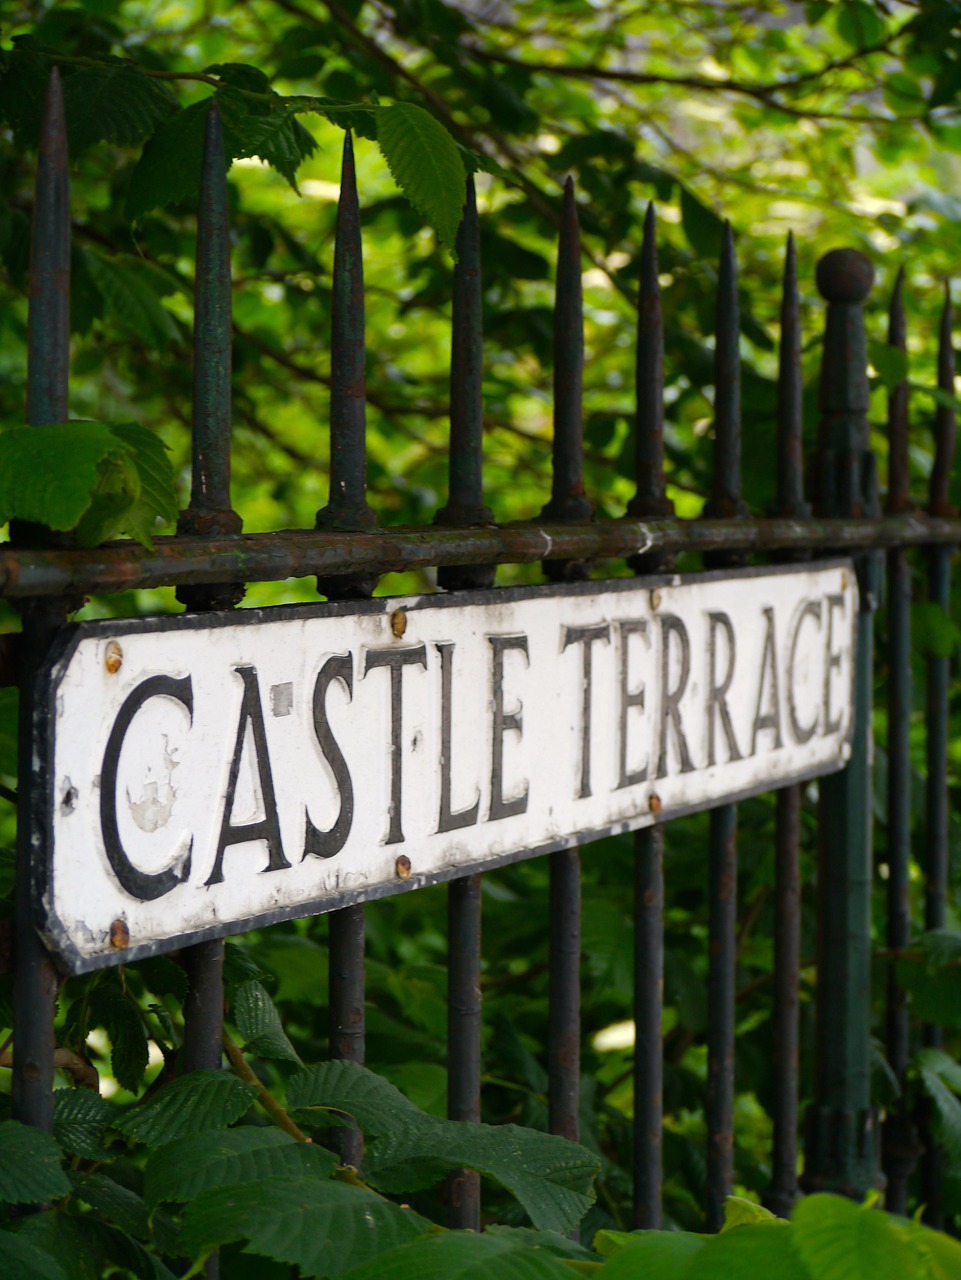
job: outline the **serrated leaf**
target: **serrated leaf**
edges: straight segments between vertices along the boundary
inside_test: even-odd
[[[118,1113],[116,1107],[89,1089],[62,1089],[54,1091],[54,1112],[53,1135],[58,1144],[67,1151],[92,1160],[103,1160],[107,1154],[103,1137]]]
[[[593,1181],[601,1163],[583,1147],[554,1136],[510,1125],[494,1126],[446,1121],[420,1111],[391,1084],[356,1064],[333,1060],[297,1074],[288,1083],[287,1104],[305,1124],[324,1125],[329,1109],[353,1116],[368,1137],[374,1137],[365,1156],[365,1174],[372,1185],[389,1192],[405,1192],[432,1184],[449,1169],[468,1166],[492,1177],[517,1197],[538,1229],[566,1233],[575,1227],[594,1200]]]
[[[302,1065],[300,1058],[283,1029],[280,1017],[270,997],[262,985],[255,980],[241,984],[235,994],[232,1007],[233,1018],[245,1042],[246,1050],[259,1056],[289,1061]]]
[[[495,159],[482,153],[476,152],[456,143],[457,148],[467,174],[482,172],[497,176],[509,181],[513,181],[513,175],[507,170]]]
[[[188,992],[188,977],[183,967],[168,957],[160,955],[141,960],[129,967],[139,974],[150,992],[159,997],[173,996],[181,1005]]]
[[[174,473],[167,447],[155,432],[138,423],[109,424],[112,434],[131,450],[140,481],[140,492],[139,501],[152,517],[156,516],[168,523],[176,520],[178,512]]]
[[[429,1186],[450,1170],[467,1167],[493,1178],[516,1197],[539,1230],[565,1233],[574,1230],[594,1201],[593,1181],[600,1168],[600,1160],[586,1149],[562,1138],[513,1125],[493,1126],[448,1121],[418,1113],[418,1119],[406,1126],[401,1125],[390,1135],[374,1140],[365,1157],[365,1175],[370,1184],[389,1193],[402,1193]]]
[[[918,1054],[917,1065],[922,1086],[935,1106],[935,1135],[952,1160],[961,1159],[961,1102],[946,1082],[937,1067],[941,1065],[930,1058],[931,1050],[923,1050]]]
[[[174,291],[157,273],[131,255],[108,256],[89,249],[85,253],[85,265],[92,280],[113,317],[152,348],[161,348],[171,343],[181,343],[182,333],[172,314],[162,305],[160,298]]]
[[[481,1235],[459,1232],[448,1232],[441,1235],[432,1235],[380,1255],[349,1273],[349,1280],[493,1280],[570,1280],[574,1273],[561,1261],[546,1251],[497,1234],[485,1233]]]
[[[194,197],[199,191],[205,132],[209,101],[205,100],[193,104],[162,124],[145,145],[140,158],[131,175],[125,203],[125,217],[135,223],[153,209]]]
[[[250,1107],[257,1095],[256,1089],[231,1075],[216,1071],[203,1071],[190,1074],[166,1084],[151,1102],[124,1114],[113,1126],[116,1130],[151,1147],[161,1146],[182,1137],[208,1130],[224,1129],[242,1116]]]
[[[167,1201],[189,1202],[203,1192],[219,1186],[252,1183],[274,1176],[299,1176],[328,1177],[337,1165],[337,1157],[321,1147],[296,1141],[276,1128],[241,1127],[220,1132],[193,1135],[159,1148],[150,1155],[146,1164],[144,1190],[147,1201],[152,1204]]]
[[[417,1238],[431,1229],[431,1224],[411,1210],[400,1207],[358,1186],[312,1178],[272,1177],[253,1185],[212,1189],[197,1197],[185,1211],[181,1244],[194,1258],[232,1240],[247,1240],[247,1251],[297,1266],[303,1277],[336,1277],[402,1243]]]
[[[70,153],[73,157],[101,140],[124,146],[135,145],[152,133],[156,127],[178,111],[177,99],[167,86],[126,61],[110,59],[95,67],[81,68],[64,78],[63,92]]]
[[[61,1166],[61,1153],[54,1139],[48,1134],[14,1120],[0,1122],[0,1203],[16,1204],[41,1203],[69,1193],[70,1184]]]
[[[902,1235],[890,1225],[886,1215],[871,1208],[862,1207],[843,1197],[817,1193],[798,1201],[792,1212],[791,1221],[793,1244],[810,1275],[820,1280],[902,1280],[906,1276],[917,1274],[911,1249]]]
[[[509,1226],[502,1224],[493,1224],[485,1228],[485,1235],[502,1238],[518,1244],[537,1248],[558,1257],[578,1261],[597,1262],[597,1255],[570,1238],[555,1232],[538,1231],[530,1228]]]
[[[151,1235],[148,1207],[142,1198],[105,1175],[73,1172],[69,1175],[75,1194],[92,1208],[126,1233],[139,1240],[149,1240]]]
[[[394,179],[411,203],[433,226],[440,241],[453,249],[465,201],[466,175],[460,153],[452,138],[438,121],[425,110],[414,104],[401,102],[379,109],[376,116],[378,143]]]
[[[292,110],[280,110],[266,116],[245,115],[230,117],[229,126],[235,138],[233,153],[235,157],[258,157],[278,170],[294,190],[298,192],[296,172],[300,164],[317,150],[317,144],[311,133],[297,121]]]
[[[131,459],[130,452],[104,423],[92,422],[69,422],[40,427],[12,426],[0,430],[0,524],[14,518],[45,525],[56,530],[74,529],[89,509],[104,470],[113,467],[119,459]]]
[[[262,980],[268,976],[266,971],[253,957],[248,947],[232,942],[226,942],[224,950],[224,972],[223,979],[225,987],[229,989],[251,979]]]
[[[0,1231],[0,1274],[20,1280],[68,1280],[67,1274],[54,1259],[26,1239],[21,1239],[20,1235],[7,1231]]]
[[[135,1093],[142,1080],[148,1063],[149,1051],[148,1040],[140,1012],[132,998],[126,995],[119,985],[107,979],[94,986],[89,997],[91,1025],[104,1027],[111,1042],[111,1063],[114,1076],[122,1087]]]

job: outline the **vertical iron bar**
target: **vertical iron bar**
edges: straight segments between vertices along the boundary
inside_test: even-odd
[[[941,929],[945,926],[949,864],[948,761],[950,658],[930,654],[926,660],[926,720],[925,930]],[[954,462],[956,434],[956,414],[949,404],[938,403],[934,422],[935,460],[930,480],[929,512],[936,516],[957,514],[949,499],[949,484]],[[943,1228],[944,1162],[943,1151],[931,1134],[930,1116],[922,1112],[922,1199],[926,1206],[924,1218],[929,1225]],[[952,339],[953,315],[949,285],[946,281],[939,336],[938,386],[950,395],[954,394],[955,360]],[[928,600],[949,614],[952,547],[935,547],[928,550]],[[944,1040],[940,1027],[926,1026],[923,1037],[927,1046],[940,1048]]]
[[[799,854],[802,789],[798,783],[782,789],[776,794],[775,853],[774,1001],[772,1014],[774,1095],[772,1111],[773,1129],[772,1178],[766,1202],[773,1211],[787,1218],[797,1197],[800,925],[801,893]],[[776,514],[801,519],[811,514],[803,492],[801,333],[796,253],[793,235],[788,234],[781,311],[781,339],[778,382]]]
[[[636,1228],[657,1229],[661,1226],[663,1094],[663,871],[664,831],[658,825],[635,833],[634,864],[635,949],[634,954],[634,1018],[635,1028],[633,1154],[633,1223]],[[646,212],[641,254],[635,382],[636,406],[635,435],[635,493],[628,506],[629,517],[672,516],[674,503],[665,494],[663,386],[663,330],[654,205],[650,203]],[[670,571],[673,560],[660,554],[632,557],[630,566],[636,574]]]
[[[540,515],[546,519],[577,522],[591,520],[594,508],[585,495],[583,479],[582,400],[584,346],[580,238],[573,179],[566,178],[558,254],[554,325],[553,361],[554,410],[552,496]],[[575,1141],[579,1139],[581,898],[579,850],[572,848],[550,854],[549,959],[549,1120],[551,1132]],[[541,567],[550,581],[567,581],[590,576],[587,562],[548,561]]]
[[[480,981],[481,944],[481,876],[471,875],[450,882],[448,893],[448,1119],[477,1123],[480,1119],[480,1059],[482,1016]],[[478,1174],[474,1170],[460,1169],[450,1174],[448,1180],[448,1226],[476,1231],[480,1230],[480,1186]]]
[[[843,771],[823,779],[820,786],[818,893],[818,977],[814,1099],[806,1116],[805,1189],[829,1189],[860,1197],[876,1185],[878,1176],[877,1114],[870,1104],[870,954],[872,741],[871,736],[873,634],[872,619],[879,595],[881,566],[876,552],[855,556],[859,595],[854,662],[854,722],[850,761]],[[828,303],[820,388],[820,418],[816,473],[816,514],[828,516],[877,515],[880,509],[867,414],[869,399],[863,307],[874,278],[870,260],[854,250],[832,250],[817,265],[817,286]]]
[[[232,508],[230,490],[232,407],[232,303],[227,180],[220,110],[214,100],[207,113],[198,213],[193,354],[192,466],[190,503],[177,520],[179,534],[204,537],[240,534],[243,522]],[[190,984],[184,1004],[183,1070],[218,1070],[222,1064],[224,941],[217,939],[186,947],[180,956]],[[203,612],[235,608],[245,594],[243,584],[225,583],[211,586],[177,588],[177,597],[189,611]],[[206,1280],[218,1280],[220,1258],[214,1252],[204,1265]]]
[[[482,322],[483,306],[480,235],[474,178],[468,175],[464,210],[456,241],[457,260],[453,282],[450,383],[450,438],[448,503],[435,515],[436,524],[458,527],[485,525],[493,522],[493,514],[483,500],[483,329]],[[438,569],[438,584],[446,590],[488,588],[494,584],[494,566],[471,566],[445,566]]]
[[[911,782],[909,735],[911,704],[910,636],[911,581],[907,553],[902,547],[887,552],[888,700],[888,815],[887,946],[899,950],[910,942],[910,906],[909,889]],[[902,1102],[890,1107],[882,1131],[883,1167],[887,1182],[885,1205],[890,1211],[904,1215],[907,1210],[907,1183],[917,1159],[917,1138],[911,1118]],[[889,480],[887,509],[892,515],[909,510],[908,423],[908,384],[905,378],[888,395]],[[905,994],[897,982],[893,963],[888,972],[886,1049],[888,1060],[902,1089],[905,1085],[909,1048],[909,1024]],[[898,274],[890,305],[888,343],[906,354],[906,330],[903,300],[904,268]]]
[[[453,283],[450,383],[450,436],[448,504],[435,516],[439,525],[467,526],[490,523],[494,517],[483,501],[482,291],[480,233],[473,176],[468,176],[464,208],[456,242],[457,255]],[[481,1001],[480,982],[482,909],[481,877],[476,875],[452,881],[448,887],[448,1118],[478,1122],[480,1118]],[[477,1172],[461,1168],[448,1175],[448,1226],[480,1230],[480,1184]],[[452,566],[438,570],[438,584],[448,591],[493,586],[494,568],[489,566]]]
[[[366,361],[363,256],[356,172],[351,133],[345,132],[340,195],[338,204],[332,288],[330,430],[330,477],[328,505],[317,513],[316,526],[356,532],[374,527],[377,520],[366,499]],[[329,1004],[331,1057],[365,1063],[365,922],[363,905],[355,905],[329,913]],[[332,599],[365,599],[372,595],[376,579],[360,574],[318,581],[318,590]],[[363,1136],[358,1126],[333,1129],[329,1139],[343,1162],[359,1169],[363,1152]]]
[[[32,757],[37,705],[36,676],[55,633],[66,617],[67,606],[64,600],[34,600],[23,602],[22,668],[20,674],[17,857],[14,913],[13,1116],[21,1121],[49,1131],[53,1122],[54,1019],[57,982],[54,966],[37,932],[34,910],[34,886],[44,859],[42,849],[33,849],[33,817],[45,802],[44,788],[53,782],[36,776]],[[67,141],[60,76],[54,68],[47,87],[41,131],[32,228],[28,330],[27,423],[39,427],[67,420],[69,365],[70,231]],[[13,527],[13,540],[33,540],[35,530]]]
[[[733,1188],[733,1143],[737,898],[737,805],[727,804],[710,811],[709,864],[708,1078],[706,1104],[707,1156],[706,1219],[708,1231],[718,1231],[723,1223],[724,1200]],[[714,518],[742,518],[748,514],[741,493],[740,331],[736,256],[731,224],[725,223],[719,272],[715,356],[715,441],[711,497],[705,512]],[[734,563],[730,556],[711,557],[709,562],[717,567]]]

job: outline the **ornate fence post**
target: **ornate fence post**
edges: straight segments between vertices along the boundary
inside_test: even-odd
[[[820,783],[818,878],[818,977],[814,1099],[807,1115],[804,1187],[809,1190],[829,1189],[859,1197],[879,1183],[878,1118],[870,1103],[870,933],[872,775],[872,618],[878,602],[881,566],[877,553],[865,552],[854,557],[860,598],[854,666],[854,731],[849,765]],[[878,516],[880,510],[867,415],[869,398],[863,307],[875,275],[869,259],[857,251],[838,248],[822,258],[817,267],[817,287],[828,303],[820,388],[820,415],[815,471],[815,512],[824,517]],[[821,629],[826,633],[831,617],[824,617]]]

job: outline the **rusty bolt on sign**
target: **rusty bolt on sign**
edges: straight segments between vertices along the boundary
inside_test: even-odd
[[[121,647],[114,639],[107,643],[104,662],[106,669],[109,674],[114,674],[119,670],[122,665],[123,659],[123,653]]]
[[[409,879],[411,875],[411,863],[409,858],[405,855],[400,855],[395,862],[395,870],[398,877],[403,880]]]
[[[113,949],[124,949],[128,947],[130,939],[129,929],[125,921],[121,919],[115,919],[110,926],[110,944]]]
[[[650,812],[656,815],[661,811],[661,800],[657,794],[651,794],[648,803]]]
[[[407,615],[404,609],[400,608],[393,611],[390,616],[391,631],[395,637],[400,638],[405,634],[407,627]]]

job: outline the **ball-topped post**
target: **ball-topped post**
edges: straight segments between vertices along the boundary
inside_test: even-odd
[[[876,552],[854,557],[858,593],[848,590],[821,603],[824,637],[831,634],[832,618],[856,610],[856,644],[854,656],[854,718],[850,762],[845,769],[822,780],[820,788],[818,895],[819,958],[814,1100],[807,1114],[804,1185],[807,1190],[832,1190],[860,1198],[879,1183],[878,1117],[870,1099],[871,805],[872,614],[879,594],[880,566]],[[820,387],[820,416],[814,482],[816,515],[846,519],[879,515],[877,482],[868,421],[869,389],[863,308],[875,274],[869,258],[854,249],[836,249],[822,257],[817,268],[817,286],[828,303]]]

